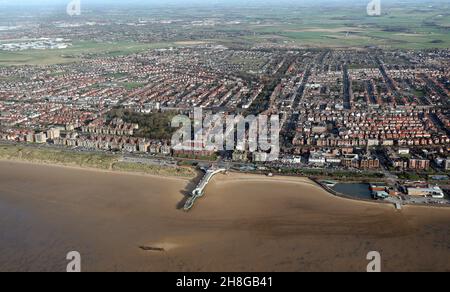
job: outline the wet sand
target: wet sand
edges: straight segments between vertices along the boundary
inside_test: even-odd
[[[65,271],[67,252],[75,250],[82,254],[82,271],[365,271],[367,263],[365,258],[368,252],[373,250],[381,252],[383,271],[450,271],[450,209],[419,207],[408,207],[399,212],[389,205],[355,201],[336,197],[326,192],[307,179],[230,174],[217,176],[207,188],[205,197],[199,200],[190,214],[177,209],[189,185],[185,179],[155,177],[9,162],[0,162],[0,271]],[[140,246],[166,249],[162,252],[143,250]]]

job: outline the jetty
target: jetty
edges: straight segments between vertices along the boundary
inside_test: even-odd
[[[204,195],[204,191],[208,184],[214,176],[220,173],[225,172],[228,170],[224,168],[210,167],[212,168],[205,169],[205,174],[199,183],[196,187],[192,192],[190,197],[186,202],[184,208],[185,212],[191,210],[195,203],[197,199],[203,197]]]

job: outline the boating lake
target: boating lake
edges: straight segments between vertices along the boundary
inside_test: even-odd
[[[332,189],[335,191],[348,196],[360,199],[372,199],[372,197],[370,189],[369,190],[370,185],[361,183],[359,184],[342,183],[335,185]]]

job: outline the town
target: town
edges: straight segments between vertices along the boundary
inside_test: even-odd
[[[169,281],[159,277],[164,286],[209,288],[215,285],[238,287],[272,286],[272,278],[233,277],[217,279],[183,277],[187,272],[331,272],[450,271],[450,69],[450,2],[446,0],[247,0],[155,0],[141,1],[93,0],[0,0],[0,231],[0,271],[64,271],[71,272],[120,271],[153,272],[170,271],[183,273]]]
[[[171,149],[170,139],[174,129],[170,128],[170,118],[181,113],[192,115],[196,106],[207,112],[229,114],[238,113],[280,115],[282,151],[278,161],[267,163],[262,167],[295,173],[307,170],[312,173],[322,169],[336,178],[352,172],[361,172],[374,179],[396,178],[409,183],[416,181],[423,191],[421,195],[442,198],[442,191],[437,193],[427,182],[446,185],[450,168],[449,147],[450,143],[449,128],[450,50],[400,51],[385,51],[377,49],[355,50],[289,50],[235,49],[214,45],[198,45],[183,47],[151,50],[124,56],[94,56],[79,63],[57,65],[1,67],[0,72],[0,104],[1,140],[12,142],[45,144],[91,150],[215,161],[216,159],[243,164],[246,170],[261,167],[253,163],[263,160],[264,152],[228,151],[219,152],[212,149]],[[156,115],[160,121],[149,125],[147,121]]]
[[[380,199],[413,193],[425,202],[443,203],[449,191],[450,152],[450,51],[446,42],[448,28],[443,21],[438,8],[426,6],[428,13],[416,13],[414,7],[408,8],[410,15],[416,15],[419,23],[405,26],[404,15],[397,13],[396,3],[387,8],[392,25],[387,28],[374,17],[358,18],[352,27],[345,22],[348,12],[345,8],[320,7],[321,13],[315,13],[300,20],[295,17],[303,8],[281,9],[278,16],[263,17],[250,6],[216,8],[224,14],[212,17],[194,9],[178,12],[169,7],[164,11],[150,8],[127,15],[108,8],[95,6],[76,17],[68,17],[59,6],[38,8],[38,16],[31,12],[27,21],[20,21],[13,9],[0,22],[0,139],[2,143],[120,155],[128,161],[161,165],[186,164],[226,164],[237,171],[309,176],[332,187],[337,182],[362,182],[385,188],[371,187],[371,196]],[[179,114],[194,118],[194,110],[200,108],[206,114],[218,114],[225,118],[235,116],[278,116],[280,126],[279,157],[274,162],[264,148],[253,152],[245,148],[227,149],[206,147],[204,140],[196,141],[194,134],[186,147],[174,148],[171,139],[177,130],[171,126],[172,119]],[[431,32],[422,36],[421,43],[415,38],[419,29]],[[325,27],[312,28],[317,18],[325,21]],[[205,127],[204,138],[216,131]],[[246,138],[250,140],[249,126]]]
[[[22,40],[22,42],[10,43],[0,43],[0,50],[9,51],[17,51],[34,50],[57,49],[65,49],[70,46],[70,42],[61,38],[53,39],[43,38],[38,39]]]

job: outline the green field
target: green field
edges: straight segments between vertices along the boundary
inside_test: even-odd
[[[320,47],[358,47],[377,46],[383,48],[423,49],[428,48],[450,48],[450,4],[443,3],[438,6],[427,3],[417,3],[413,5],[398,3],[400,4],[383,4],[381,17],[368,17],[364,6],[345,5],[341,7],[335,6],[313,5],[303,8],[296,7],[267,9],[267,11],[242,11],[241,13],[246,15],[246,21],[237,26],[221,27],[221,30],[247,31],[249,35],[224,41],[228,43],[232,42],[239,43],[273,43],[315,48]]]
[[[146,85],[144,84],[146,83],[132,82],[123,82],[125,83],[120,83],[120,85],[124,87],[124,88],[128,90],[132,90],[140,88]]]
[[[75,41],[70,48],[58,50],[31,50],[16,52],[0,51],[0,65],[46,65],[76,62],[90,55],[119,56],[151,49],[181,46],[193,46],[206,42],[222,44],[232,47],[248,47],[257,44],[276,44],[282,46],[289,46],[313,48],[358,47],[370,47],[374,46],[387,49],[405,49],[450,48],[450,2],[433,5],[429,3],[399,4],[387,4],[383,2],[382,15],[378,17],[367,16],[365,5],[354,5],[346,4],[330,6],[312,3],[304,7],[299,6],[285,7],[281,6],[271,7],[244,7],[222,8],[217,10],[203,9],[169,10],[157,13],[158,18],[165,19],[179,17],[188,21],[210,18],[213,13],[221,21],[220,25],[210,26],[171,25],[146,28],[149,35],[163,31],[172,35],[165,40],[152,43],[141,43],[111,32],[116,39],[124,38],[124,41],[107,42]],[[230,20],[238,20],[237,24],[225,23]]]
[[[193,178],[196,176],[196,172],[192,168],[186,167],[178,167],[174,168],[140,164],[123,162],[118,162],[113,165],[112,170],[118,171],[143,173],[152,175],[167,176],[183,177],[188,178]]]
[[[61,64],[75,62],[88,55],[105,55],[112,56],[125,55],[152,49],[169,47],[178,45],[171,43],[153,43],[149,44],[143,43],[123,42],[105,43],[86,41],[77,41],[70,47],[66,49],[54,50],[30,50],[15,52],[0,51],[0,65],[44,65]]]
[[[39,148],[23,146],[3,145],[0,148],[0,159],[25,161],[29,162],[53,164],[69,166],[74,166],[104,169],[111,169],[113,164],[118,160],[114,156],[103,154],[79,153],[60,150]]]
[[[196,172],[192,168],[186,167],[174,167],[156,166],[133,163],[120,162],[118,156],[98,153],[85,153],[75,152],[63,149],[38,148],[28,146],[0,145],[0,160],[22,161],[26,162],[86,168],[91,168],[103,170],[141,173],[153,175],[181,177],[192,178],[196,176]]]
[[[349,47],[376,46],[392,48],[408,48],[412,49],[435,48],[450,48],[450,14],[441,14],[446,10],[425,6],[407,8],[391,7],[386,8],[383,15],[379,17],[370,17],[366,15],[363,9],[348,8],[334,9],[321,8],[308,14],[299,14],[298,20],[292,17],[296,12],[291,12],[288,21],[275,21],[271,24],[250,25],[247,28],[258,33],[257,38],[262,39],[279,38],[286,43],[293,43],[309,47]]]

